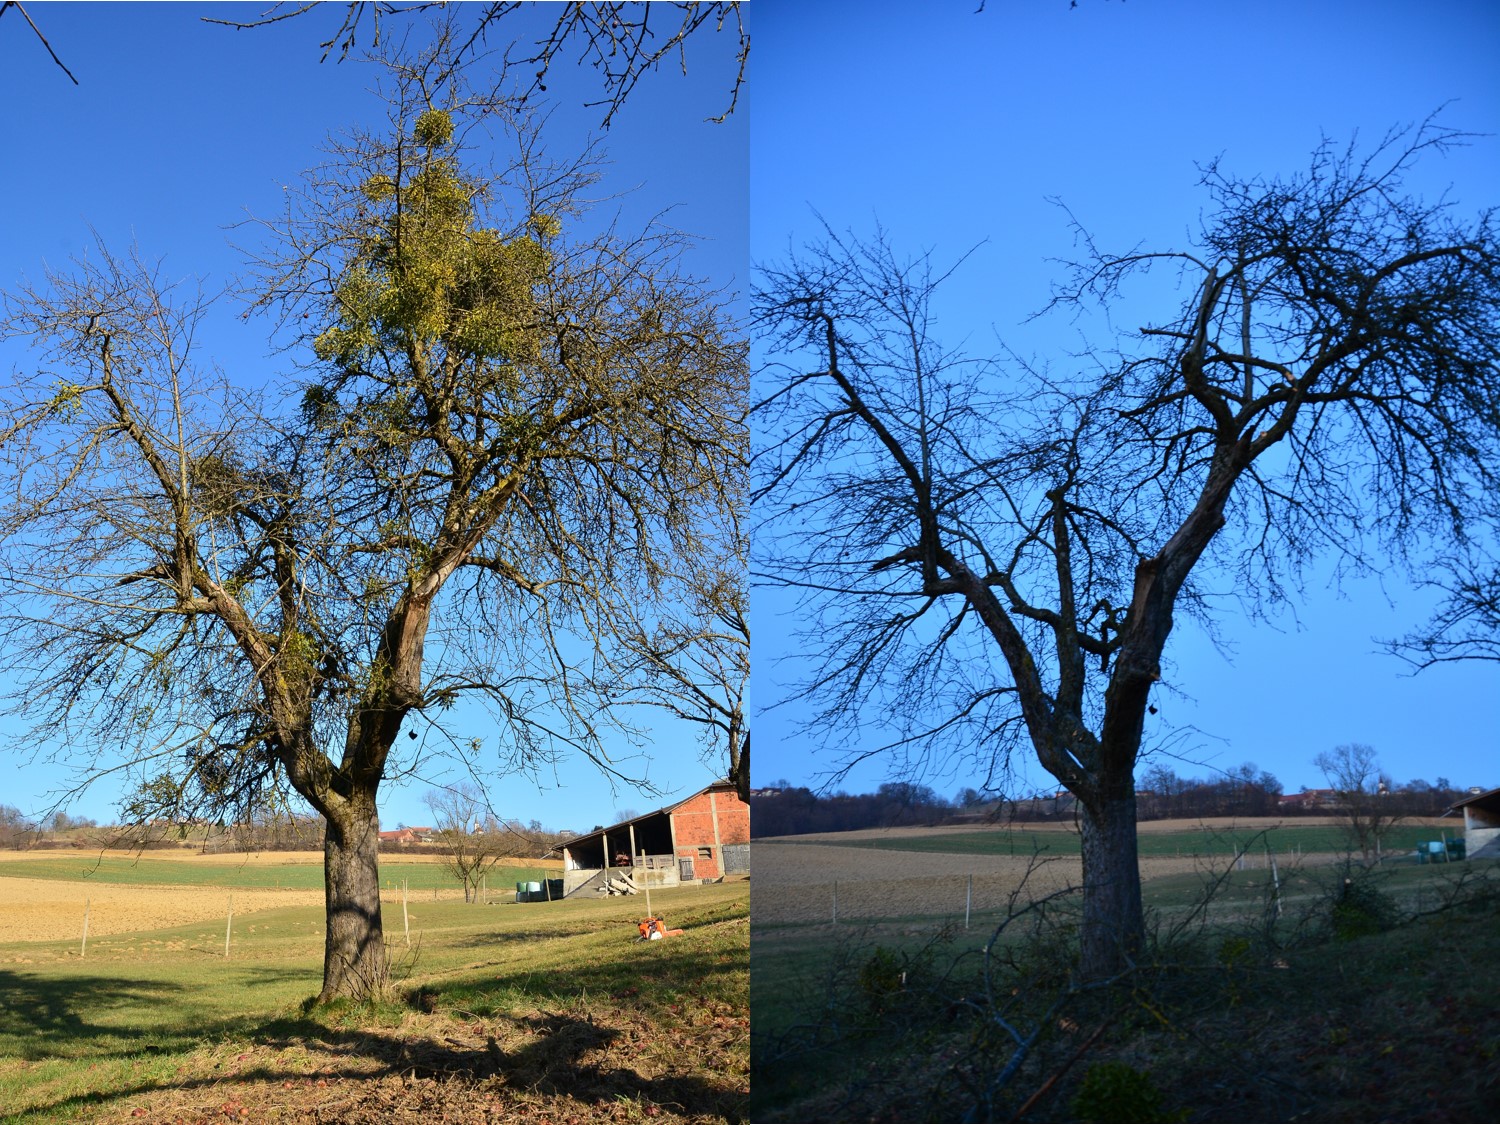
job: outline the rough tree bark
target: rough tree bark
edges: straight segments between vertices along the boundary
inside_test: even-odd
[[[326,1003],[343,996],[360,997],[378,995],[386,985],[389,969],[382,928],[379,868],[379,821],[374,790],[353,796],[345,810],[326,820],[324,852],[326,916],[324,978],[318,1001]]]

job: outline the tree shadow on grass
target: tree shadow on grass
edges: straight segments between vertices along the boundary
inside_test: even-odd
[[[433,1088],[474,1091],[491,1098],[504,1098],[509,1091],[567,1102],[576,1113],[627,1102],[659,1106],[683,1116],[720,1118],[734,1125],[745,1120],[746,1090],[692,1072],[687,1050],[671,1073],[643,1074],[623,1028],[596,1021],[592,1014],[541,1013],[495,1019],[476,1026],[445,1024],[436,1034],[419,1035],[392,1029],[333,1030],[309,1018],[285,1018],[258,1028],[253,1049],[226,1063],[215,1063],[215,1073],[164,1082],[147,1082],[69,1097],[32,1110],[38,1113],[63,1115],[166,1099],[196,1115],[227,1099],[277,1103],[335,1097],[351,1120],[380,1120],[382,1106],[393,1110],[402,1098],[432,1097]],[[313,1078],[334,1088],[325,1092],[307,1089]],[[381,1079],[402,1078],[396,1088]]]
[[[445,938],[445,946],[454,949],[480,949],[546,941],[561,940],[598,933],[598,927],[581,926],[574,929],[540,929],[532,931],[512,930],[476,933],[462,936],[450,935]]]
[[[738,1121],[744,1114],[735,1091],[695,1074],[676,1073],[647,1077],[634,1067],[632,1053],[620,1043],[626,1031],[596,1021],[589,1014],[541,1013],[493,1021],[479,1030],[417,1037],[379,1031],[353,1032],[323,1040],[315,1046],[334,1060],[345,1058],[352,1050],[365,1060],[383,1063],[375,1077],[397,1074],[420,1079],[426,1078],[511,1087],[546,1096],[565,1097],[586,1103],[613,1103],[622,1099],[672,1107],[682,1114],[719,1116]],[[525,1037],[521,1045],[501,1047],[504,1024]],[[501,1036],[488,1034],[492,1026]]]
[[[264,965],[246,966],[242,964],[236,968],[238,972],[258,986],[273,986],[283,984],[303,984],[310,995],[316,992],[322,980],[321,967],[275,967]]]
[[[99,1016],[122,1009],[180,1004],[184,986],[156,980],[133,980],[107,976],[44,977],[0,971],[0,1042],[9,1042],[9,1054],[31,1061],[67,1056],[117,1057],[134,1055],[150,1048],[173,1049],[199,1034],[199,1025],[168,1029],[124,1026],[98,1021]]]
[[[141,1075],[130,1083],[30,1107],[39,1114],[96,1113],[107,1107],[176,1101],[194,1119],[230,1088],[274,1106],[286,1098],[313,1099],[333,1092],[308,1088],[315,1080],[337,1086],[344,1105],[353,1097],[363,1120],[381,1120],[383,1109],[415,1110],[414,1099],[456,1096],[462,1089],[476,1089],[491,1098],[541,1097],[567,1104],[565,1117],[630,1102],[657,1105],[672,1113],[744,1121],[748,1094],[736,1072],[734,1031],[692,1026],[666,1004],[680,999],[687,1010],[701,997],[709,1019],[742,1003],[743,988],[729,979],[745,970],[744,953],[686,943],[640,945],[639,956],[606,963],[582,957],[565,972],[477,970],[412,992],[406,1003],[427,1015],[396,1029],[331,1027],[318,1013],[269,1019],[196,1010],[191,989],[177,983],[92,976],[56,979],[0,971],[0,1035],[18,1045],[19,1057],[145,1058],[161,1052],[198,1060],[174,1079]],[[254,1046],[235,1058],[194,1055],[206,1040],[225,1033],[246,1036]],[[257,983],[318,982],[305,968],[266,966],[247,969]],[[156,1018],[131,1021],[130,1009],[171,1009],[169,1027]],[[537,1010],[550,1003],[567,1010],[562,1013]]]

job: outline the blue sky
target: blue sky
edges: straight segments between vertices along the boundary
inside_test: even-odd
[[[96,234],[118,252],[135,242],[146,256],[163,258],[169,278],[201,278],[206,291],[223,290],[244,266],[229,227],[249,214],[274,215],[284,185],[318,161],[320,146],[329,133],[384,121],[371,67],[355,60],[320,64],[317,44],[334,30],[339,14],[333,8],[268,28],[238,32],[201,23],[200,16],[254,18],[263,5],[35,4],[27,9],[81,85],[69,83],[15,11],[0,24],[0,116],[6,156],[0,182],[0,288],[89,249]],[[728,33],[693,47],[686,78],[671,65],[642,83],[603,140],[610,162],[596,222],[619,216],[626,232],[663,210],[670,225],[703,239],[688,257],[688,268],[730,291],[744,291],[748,273],[748,115],[743,110],[720,126],[703,120],[726,108],[735,44]],[[488,790],[497,813],[585,830],[623,808],[654,808],[656,800],[625,788],[614,793],[592,765],[575,760],[539,785],[518,777],[495,779]],[[243,387],[273,386],[289,372],[290,360],[271,351],[264,319],[240,320],[242,306],[227,297],[216,304],[199,340],[204,354]],[[7,769],[17,769],[0,800],[28,811],[42,810],[71,775],[47,761],[55,747],[30,746],[13,720],[0,719]],[[597,129],[603,110],[582,107],[601,93],[594,71],[565,62],[547,80],[556,108],[546,136],[554,151],[569,152]],[[692,793],[713,779],[691,730],[653,720],[650,779],[670,794]],[[415,779],[382,787],[382,823],[431,823],[421,796],[446,767],[433,758]],[[118,793],[106,782],[69,805],[75,815],[111,820]],[[487,719],[458,711],[450,729],[459,741],[486,736]],[[29,362],[17,346],[0,345],[0,368],[8,375]]]
[[[953,261],[975,246],[941,304],[942,326],[973,353],[995,353],[999,339],[1025,355],[1058,360],[1074,340],[1057,319],[1021,323],[1046,302],[1058,259],[1076,252],[1060,199],[1106,248],[1181,246],[1206,203],[1196,166],[1220,156],[1226,169],[1243,176],[1298,172],[1321,137],[1375,141],[1391,126],[1418,121],[1446,103],[1445,125],[1491,136],[1418,169],[1411,186],[1433,196],[1447,188],[1468,214],[1500,200],[1500,8],[1490,3],[1078,1],[1021,3],[908,2],[758,3],[751,175],[752,256],[777,260],[819,233],[819,214],[835,230],[868,235],[881,223],[899,248]],[[1368,742],[1397,780],[1447,778],[1456,784],[1500,785],[1500,664],[1449,665],[1413,676],[1374,642],[1419,624],[1431,600],[1397,576],[1334,587],[1315,572],[1295,613],[1254,625],[1229,606],[1219,619],[1233,653],[1222,655],[1190,624],[1179,624],[1168,647],[1174,696],[1162,717],[1196,731],[1173,769],[1192,777],[1252,760],[1293,789],[1324,784],[1311,759],[1340,743]],[[799,729],[804,711],[775,704],[807,670],[784,595],[755,590],[756,783],[824,783],[838,757]],[[840,787],[868,791],[899,772],[890,758],[859,767]],[[980,779],[960,770],[936,769],[921,778],[947,794]],[[1053,784],[1039,768],[1019,762],[1022,786]]]

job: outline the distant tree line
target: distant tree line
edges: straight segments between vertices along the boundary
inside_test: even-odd
[[[1439,777],[1432,784],[1423,779],[1416,779],[1403,783],[1392,783],[1377,796],[1379,800],[1388,804],[1391,814],[1397,817],[1432,817],[1439,816],[1457,802],[1470,795],[1466,788],[1455,785],[1445,777]]]
[[[68,846],[75,842],[78,830],[93,829],[98,826],[93,819],[72,816],[61,809],[40,820],[27,817],[16,806],[0,805],[0,848],[20,848]]]
[[[1158,764],[1144,772],[1137,784],[1137,820],[1234,816],[1255,817],[1278,815],[1278,802],[1283,793],[1282,783],[1271,773],[1260,769],[1253,763],[1247,763],[1207,779],[1179,777],[1170,767]]]
[[[1067,792],[1012,798],[964,788],[951,800],[920,784],[899,781],[882,784],[875,793],[851,794],[843,791],[822,795],[782,780],[772,787],[751,792],[752,838],[915,825],[935,825],[979,820],[989,822],[1071,820],[1076,816],[1076,801]],[[1297,804],[1280,804],[1285,791],[1278,777],[1250,762],[1207,778],[1182,777],[1165,765],[1154,765],[1137,781],[1138,820],[1222,817],[1339,816],[1339,800],[1330,790],[1326,799]],[[1441,776],[1433,784],[1419,778],[1399,785],[1386,779],[1377,798],[1390,818],[1435,817],[1468,794]]]
[[[323,821],[319,816],[309,814],[261,818],[247,824],[229,825],[218,831],[205,845],[206,851],[297,851],[322,850]],[[485,816],[477,831],[464,835],[484,839],[486,854],[527,858],[539,858],[566,839],[570,834],[545,828],[539,821],[522,822],[518,819]],[[443,841],[443,832],[435,832],[432,842],[419,843],[385,840],[380,841],[380,853],[387,855],[442,855],[451,853],[454,849]],[[453,829],[451,824],[432,827]]]
[[[164,822],[100,827],[95,820],[58,811],[40,820],[27,816],[14,806],[0,804],[0,849],[83,847],[114,847],[140,849],[191,847],[210,853],[274,851],[321,851],[323,844],[323,819],[313,814],[261,815],[246,823],[219,825],[205,822],[178,826]],[[540,858],[573,836],[571,832],[546,828],[539,821],[487,816],[472,835],[485,838],[488,854],[507,857]],[[382,854],[444,855],[451,851],[438,835],[433,843],[380,842]]]
[[[840,792],[821,796],[804,787],[794,787],[784,780],[777,782],[773,792],[751,791],[751,838],[821,832],[848,831],[865,828],[944,823],[957,811],[957,805],[927,786],[908,782],[885,782],[874,794],[851,794]]]

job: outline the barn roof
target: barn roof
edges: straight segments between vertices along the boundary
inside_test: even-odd
[[[550,849],[548,854],[559,851],[565,846],[570,848],[579,846],[588,840],[621,830],[627,830],[630,826],[655,817],[668,814],[700,796],[711,791],[717,793],[726,792],[737,795],[737,786],[730,780],[719,780],[670,804],[639,816],[609,825],[598,827],[589,832],[576,835]]]
[[[1488,812],[1500,814],[1500,786],[1480,793],[1470,795],[1460,801],[1455,802],[1443,815],[1452,815],[1469,806],[1473,806]]]

